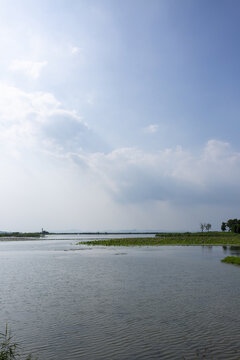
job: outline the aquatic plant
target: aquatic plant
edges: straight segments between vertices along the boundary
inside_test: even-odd
[[[8,329],[7,325],[4,333],[0,333],[0,360],[34,360],[31,354],[30,354],[26,357],[21,356],[21,355],[18,351],[19,347],[18,343],[15,342],[11,333]],[[37,360],[36,357],[35,360]]]
[[[79,245],[85,244],[86,245],[92,245],[115,246],[150,246],[173,245],[180,245],[184,246],[195,245],[222,245],[240,245],[240,234],[233,233],[215,232],[205,232],[192,233],[188,232],[186,233],[158,233],[155,237],[127,238],[119,238],[103,240],[98,240],[76,243]]]
[[[229,256],[225,257],[225,258],[221,260],[221,262],[233,264],[240,265],[240,257],[234,256]]]

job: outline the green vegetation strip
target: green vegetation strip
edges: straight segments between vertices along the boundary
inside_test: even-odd
[[[225,257],[225,258],[220,261],[226,263],[227,263],[240,265],[240,257],[234,256],[229,256]]]
[[[86,244],[84,245],[118,246],[150,246],[173,245],[181,245],[185,246],[194,245],[233,245],[240,246],[240,234],[219,232],[202,232],[200,233],[160,233],[153,237],[131,238],[125,238],[111,239],[82,242],[76,243],[79,245]]]
[[[29,237],[34,238],[38,238],[43,234],[39,233],[21,233],[17,232],[7,233],[2,232],[4,233],[0,233],[0,238],[11,237],[27,238]]]

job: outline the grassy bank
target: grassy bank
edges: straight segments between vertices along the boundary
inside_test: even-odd
[[[7,238],[11,237],[16,238],[38,238],[43,234],[41,233],[28,233],[12,232],[2,232],[4,233],[0,233],[0,238]]]
[[[221,262],[233,264],[240,265],[240,257],[234,256],[229,256],[225,257],[225,258],[221,260]]]
[[[238,234],[227,232],[206,232],[192,233],[186,232],[188,233],[158,233],[155,237],[133,238],[125,238],[102,240],[90,241],[84,242],[80,242],[77,244],[95,245],[112,246],[150,246],[173,245],[181,245],[185,246],[192,245],[235,245],[240,246],[240,234]]]

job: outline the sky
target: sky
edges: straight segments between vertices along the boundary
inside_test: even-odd
[[[220,230],[221,221],[239,217],[240,209],[240,65],[240,29],[239,25],[240,5],[239,0],[50,0],[0,0],[0,230],[5,231],[39,231],[43,228],[49,231],[117,231],[126,230],[199,231],[201,222],[212,223],[212,229]]]

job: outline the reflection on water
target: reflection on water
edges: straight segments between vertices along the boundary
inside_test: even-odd
[[[228,246],[224,245],[222,247],[224,252],[228,252]]]
[[[62,240],[41,240],[37,241],[0,243],[1,284],[0,301],[0,331],[7,323],[27,352],[34,352],[42,360],[111,359],[117,360],[122,359],[238,359],[240,349],[239,338],[240,328],[239,309],[240,287],[240,268],[219,262],[226,255],[240,250],[218,247],[167,247],[117,248],[91,247],[75,244],[79,238]]]
[[[227,255],[240,256],[240,246],[234,245],[228,246],[224,245],[226,246],[222,246],[224,253],[225,253],[229,254]]]

